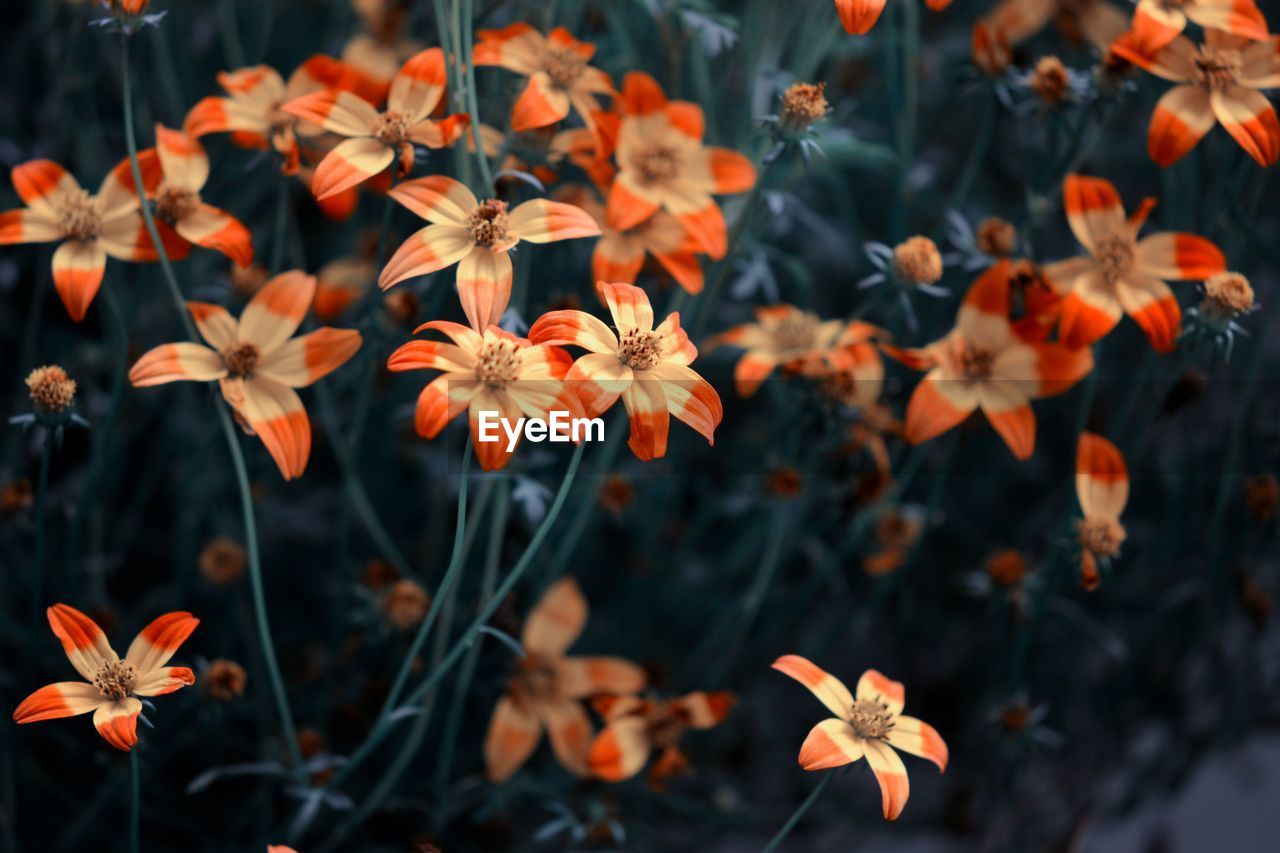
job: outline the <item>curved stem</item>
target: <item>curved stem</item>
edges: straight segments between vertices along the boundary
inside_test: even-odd
[[[772,853],[786,838],[811,807],[835,774],[829,771],[819,784],[792,814],[783,826],[764,849],[762,853]]]
[[[484,151],[479,131],[479,121],[478,98],[476,88],[474,64],[472,60],[474,15],[473,5],[475,0],[463,0],[462,24],[463,28],[461,43],[458,47],[461,62],[466,74],[466,90],[468,111],[470,119],[469,126],[485,195],[493,193],[493,178],[488,158]]]
[[[129,822],[129,847],[130,853],[140,853],[140,803],[141,791],[138,751],[136,747],[130,751],[130,784],[131,792]]]

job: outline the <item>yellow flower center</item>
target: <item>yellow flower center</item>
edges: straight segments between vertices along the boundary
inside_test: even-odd
[[[157,191],[155,198],[155,212],[157,217],[171,225],[177,223],[191,214],[201,202],[200,195],[193,190],[171,186],[163,182]]]
[[[632,159],[632,164],[637,172],[641,184],[645,186],[659,186],[669,184],[679,175],[681,167],[681,160],[678,150],[664,145],[657,144],[636,153]]]
[[[398,146],[407,140],[408,128],[408,116],[402,113],[394,111],[387,111],[380,115],[375,124],[374,137],[380,141],[390,146]]]
[[[966,379],[978,381],[989,379],[992,375],[994,359],[994,353],[966,344],[961,357],[961,366]]]
[[[655,331],[643,331],[632,328],[621,334],[619,347],[616,353],[618,359],[635,370],[645,370],[654,366],[661,359],[661,336]]]
[[[520,364],[519,349],[515,343],[508,340],[497,340],[483,345],[477,355],[475,374],[480,381],[491,387],[500,387],[518,379]]]
[[[123,661],[106,662],[93,679],[94,686],[107,698],[114,701],[121,701],[133,692],[137,679],[137,674],[133,666]]]
[[[506,243],[510,238],[509,228],[508,207],[506,202],[494,199],[488,199],[481,203],[468,217],[467,226],[473,240],[477,245],[492,248]]]
[[[1077,541],[1086,551],[1099,558],[1109,558],[1117,555],[1126,536],[1126,531],[1118,521],[1110,518],[1085,518],[1077,521]]]
[[[848,721],[857,736],[869,739],[884,739],[894,727],[895,719],[887,704],[878,695],[874,698],[856,699],[850,710]]]
[[[86,191],[81,188],[64,198],[58,211],[59,224],[67,237],[74,240],[87,240],[97,237],[101,226],[101,212],[99,202]]]
[[[553,84],[560,89],[569,89],[581,77],[587,66],[587,61],[575,49],[562,47],[549,47],[542,60],[542,69],[550,77]]]
[[[232,378],[242,378],[251,376],[257,365],[260,357],[260,352],[257,346],[251,343],[239,342],[223,352],[222,356],[228,371]]]
[[[1242,67],[1242,59],[1238,50],[1222,50],[1201,46],[1198,54],[1193,60],[1195,68],[1194,81],[1214,92],[1221,92],[1235,84]]]
[[[1107,285],[1114,285],[1132,269],[1135,252],[1134,240],[1126,235],[1118,235],[1099,240],[1094,254],[1099,273]]]

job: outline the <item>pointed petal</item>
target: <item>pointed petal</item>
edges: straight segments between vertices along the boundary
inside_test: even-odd
[[[813,727],[801,747],[798,762],[804,770],[811,771],[823,770],[846,765],[857,761],[864,756],[864,740],[856,736],[851,726],[842,719],[833,718],[821,722]]]
[[[129,373],[129,381],[135,387],[146,387],[178,381],[213,381],[227,376],[225,364],[218,353],[203,345],[190,342],[182,342],[162,345],[147,352],[134,364]]]
[[[49,217],[56,218],[58,205],[64,198],[80,190],[80,185],[65,168],[51,160],[41,159],[22,163],[12,168],[11,177],[14,189],[27,206]]]
[[[639,460],[647,461],[664,456],[667,448],[670,419],[670,415],[662,383],[655,380],[645,380],[638,377],[622,392],[622,399],[630,420],[630,432],[628,445]]]
[[[238,339],[257,345],[263,354],[270,353],[290,338],[300,325],[314,299],[316,278],[297,270],[277,274],[255,294],[243,311],[238,325]]]
[[[350,92],[333,90],[326,90],[305,95],[283,105],[282,110],[335,133],[349,137],[363,136],[373,132],[379,117],[378,111],[364,99]]]
[[[513,105],[511,117],[512,131],[519,132],[545,127],[562,120],[568,116],[570,105],[568,94],[564,90],[557,87],[546,72],[539,70],[531,75],[526,87]]]
[[[1210,97],[1213,110],[1218,119],[1239,144],[1260,166],[1267,167],[1275,164],[1280,157],[1280,120],[1266,96],[1256,90],[1237,85],[1224,92],[1213,92]]]
[[[522,634],[522,644],[532,652],[548,656],[560,656],[566,651],[582,631],[587,619],[587,603],[576,581],[571,577],[563,577],[548,589],[528,616]]]
[[[100,735],[114,748],[127,752],[137,744],[136,728],[137,720],[142,708],[141,702],[136,698],[128,697],[118,702],[106,702],[98,706],[94,715],[94,725]]]
[[[361,333],[354,330],[329,328],[325,327],[290,340],[261,358],[257,368],[257,374],[294,388],[309,386],[346,363],[360,348],[362,341]]]
[[[1074,288],[1062,301],[1059,311],[1059,338],[1067,347],[1075,349],[1086,347],[1108,334],[1118,322],[1123,312],[1115,293],[1115,288],[1106,286],[1095,270],[1077,279]]]
[[[1157,352],[1166,353],[1174,349],[1178,335],[1181,330],[1181,312],[1178,302],[1167,284],[1162,280],[1152,277],[1131,275],[1117,286],[1117,295],[1124,310],[1142,329],[1152,346]]]
[[[187,301],[187,306],[201,336],[214,351],[222,351],[232,346],[236,341],[238,325],[226,309],[221,306],[205,302]]]
[[[521,240],[537,243],[545,243],[568,239],[601,235],[601,230],[594,218],[581,208],[568,204],[541,199],[535,199],[520,204],[510,214],[509,225],[511,232]]]
[[[54,253],[52,261],[53,275],[56,290],[70,317],[77,322],[81,322],[101,285],[105,273],[106,253],[98,240],[82,241],[68,240],[60,245]]]
[[[105,701],[101,692],[91,684],[84,682],[63,682],[48,685],[39,689],[24,699],[14,712],[13,718],[16,723],[22,724],[81,715],[94,710]]]
[[[343,192],[384,171],[395,160],[395,153],[392,148],[378,140],[368,137],[359,137],[345,140],[329,152],[316,167],[311,189],[317,199],[322,200]]]
[[[291,388],[261,377],[256,377],[243,383],[243,397],[235,407],[261,439],[286,480],[301,476],[307,465],[311,444],[311,430],[309,420],[299,397]]]
[[[140,676],[133,692],[138,696],[153,697],[170,694],[184,687],[193,685],[196,681],[193,671],[187,667],[158,667],[145,676]]]
[[[532,342],[556,345],[576,345],[596,353],[615,354],[620,344],[613,331],[602,321],[592,315],[576,310],[566,309],[547,312],[537,319],[529,331],[529,338]]]
[[[433,175],[401,183],[394,187],[389,193],[395,200],[419,216],[433,223],[465,226],[470,215],[479,204],[473,193],[461,182],[443,175]]]
[[[56,604],[46,609],[47,617],[53,631],[62,643],[66,655],[75,668],[86,680],[93,681],[105,663],[116,661],[118,657],[107,641],[105,635],[96,623],[83,613],[65,604]]]
[[[886,4],[886,0],[835,0],[835,5],[845,31],[850,34],[863,35],[870,31],[878,21]]]
[[[895,720],[893,728],[886,737],[889,744],[897,749],[933,762],[944,773],[950,757],[947,746],[935,729],[927,723],[913,717],[899,715]]]
[[[1082,432],[1079,443],[1076,464],[1076,489],[1081,509],[1086,517],[1100,517],[1118,519],[1126,506],[1129,493],[1129,477],[1125,460],[1117,447],[1109,441],[1096,433]]]
[[[896,820],[905,806],[909,795],[909,785],[906,769],[897,753],[888,745],[878,740],[866,740],[864,743],[866,759],[874,772],[882,793],[883,814],[887,820]]]
[[[850,713],[855,699],[846,686],[842,682],[807,659],[797,655],[785,655],[780,657],[772,664],[772,668],[796,680],[805,686],[834,714],[843,719]]]
[[[541,737],[541,723],[535,715],[518,705],[511,698],[503,696],[496,705],[489,726],[484,745],[484,752],[487,778],[492,782],[499,783],[507,780],[525,763],[536,747]]]
[[[904,437],[910,444],[920,444],[946,432],[966,419],[978,404],[976,394],[968,384],[960,380],[948,379],[940,368],[934,368],[918,384],[909,401],[904,424]]]
[[[133,666],[140,677],[148,675],[165,664],[200,623],[189,612],[172,612],[156,618],[140,632],[131,644],[125,656],[125,661]]]
[[[651,331],[653,327],[654,314],[647,294],[640,288],[627,284],[602,282],[597,285],[597,291],[608,307],[618,330],[624,333],[629,330]]]
[[[252,264],[254,256],[251,233],[240,221],[225,211],[206,204],[200,204],[173,226],[179,235],[193,243],[219,252],[227,256],[238,266],[245,267]]]
[[[477,247],[467,228],[453,224],[432,224],[411,235],[398,249],[383,269],[379,277],[379,286],[385,290],[402,281],[434,272],[448,267],[468,256]]]
[[[156,149],[167,185],[197,192],[203,188],[209,176],[209,161],[203,146],[195,139],[180,131],[169,129],[158,123],[155,128],[156,138]]]
[[[473,328],[478,330],[499,323],[510,301],[513,265],[507,252],[497,252],[481,246],[477,246],[459,262],[457,272],[457,287],[461,304],[466,315]]]
[[[1190,152],[1212,128],[1216,122],[1208,92],[1201,86],[1178,86],[1166,93],[1157,104],[1153,114],[1148,134],[1148,151],[1152,160],[1162,167],[1168,167]]]
[[[876,699],[887,704],[890,711],[895,715],[900,714],[903,708],[905,697],[905,690],[903,684],[888,678],[876,670],[870,669],[863,673],[856,686],[855,694],[858,699]]]
[[[466,378],[473,374],[447,373],[436,378],[425,387],[418,397],[415,410],[415,428],[418,435],[430,439],[435,438],[448,422],[465,410],[478,390],[476,380]]]

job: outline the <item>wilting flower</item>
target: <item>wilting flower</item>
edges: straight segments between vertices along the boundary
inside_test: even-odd
[[[473,328],[479,331],[501,320],[510,299],[513,266],[508,253],[522,240],[538,244],[598,235],[601,230],[586,212],[567,204],[541,199],[527,201],[508,211],[507,202],[491,198],[481,202],[460,182],[446,176],[430,176],[399,184],[390,193],[395,200],[431,224],[408,238],[390,259],[379,277],[379,286],[384,290],[406,279],[431,273],[458,263],[457,286],[462,307]]]
[[[1105,565],[1118,554],[1127,534],[1119,520],[1129,497],[1129,478],[1124,458],[1114,444],[1097,434],[1085,432],[1080,437],[1076,466],[1076,489],[1083,516],[1076,524],[1077,539],[1080,549],[1082,586],[1093,590],[1099,583],[1098,564]]]
[[[379,112],[373,104],[353,92],[331,89],[302,96],[283,105],[281,110],[348,138],[330,151],[316,167],[312,188],[317,199],[324,199],[344,191],[382,172],[395,161],[398,175],[407,174],[414,164],[414,144],[434,148],[447,147],[460,137],[470,118],[465,114],[451,115],[438,122],[429,118],[445,92],[446,74],[444,54],[438,47],[421,52],[407,61],[392,82],[385,111]]]
[[[1070,349],[1060,344],[1021,340],[1009,320],[1011,263],[1002,260],[981,276],[971,287],[960,309],[954,329],[942,339],[922,349],[906,350],[885,346],[886,352],[914,369],[928,371],[911,396],[904,426],[905,439],[914,444],[924,442],[954,427],[979,407],[1018,459],[1028,458],[1034,450],[1036,423],[1029,401],[1066,391],[1093,368],[1093,358],[1090,349]]]
[[[591,415],[603,413],[621,397],[630,419],[629,446],[637,457],[645,461],[665,456],[670,416],[674,415],[714,444],[714,432],[723,415],[721,401],[713,387],[689,367],[698,352],[679,323],[679,313],[672,313],[655,330],[653,309],[644,291],[628,284],[599,282],[596,289],[609,308],[617,334],[596,317],[578,310],[550,311],[538,319],[530,330],[530,339],[539,343],[580,346],[590,352],[576,360],[565,378],[572,383]]]
[[[304,406],[294,389],[309,385],[341,366],[361,347],[361,337],[358,331],[324,328],[291,339],[313,300],[316,279],[297,270],[277,275],[247,304],[238,322],[221,306],[200,302],[186,303],[206,344],[186,342],[161,345],[144,354],[130,370],[129,379],[136,388],[178,381],[219,381],[223,396],[248,434],[258,434],[286,480],[300,476],[306,468],[311,444],[311,428]]]
[[[773,663],[773,668],[804,684],[836,717],[816,724],[801,747],[799,763],[806,770],[821,770],[847,765],[865,756],[881,788],[883,812],[886,819],[895,821],[905,806],[910,792],[906,769],[895,749],[930,760],[944,773],[949,759],[947,746],[934,728],[918,719],[902,714],[905,692],[902,684],[891,680],[874,670],[867,670],[857,682],[855,698],[842,682],[803,657],[786,654]]]
[[[878,21],[888,0],[835,0],[835,5],[842,24],[847,33],[861,35],[870,31]],[[931,10],[938,11],[945,10],[953,0],[925,0],[926,4]]]
[[[647,74],[634,72],[627,74],[617,104],[621,111],[616,130],[607,128],[610,138],[616,138],[616,159],[619,170],[609,193],[607,212],[610,225],[625,232],[664,209],[678,219],[695,241],[713,258],[722,258],[727,250],[727,231],[722,211],[711,196],[744,192],[754,185],[757,171],[749,159],[730,149],[703,146],[705,119],[700,106],[684,101],[668,101],[659,84]]]
[[[1280,160],[1280,121],[1268,98],[1258,90],[1280,87],[1280,37],[1255,43],[1241,37],[1208,29],[1200,46],[1180,34],[1154,56],[1145,55],[1127,37],[1115,43],[1115,52],[1156,76],[1178,84],[1164,95],[1156,105],[1148,132],[1148,153],[1159,166],[1168,167],[1186,155],[1219,121],[1245,152],[1264,168]]]
[[[822,320],[816,314],[785,304],[756,308],[756,322],[734,327],[717,336],[713,342],[744,348],[745,352],[735,365],[735,380],[739,396],[750,397],[775,369],[781,368],[787,372],[819,378],[838,372],[845,373],[855,380],[877,381],[884,375],[878,351],[871,341],[881,330],[862,321]]]
[[[139,210],[140,202],[133,190],[129,160],[123,160],[105,178],[96,196],[88,194],[65,168],[50,160],[34,160],[13,167],[12,174],[14,189],[28,207],[0,213],[0,245],[39,242],[61,242],[52,259],[54,285],[65,308],[76,323],[82,320],[99,289],[104,276],[107,256],[138,262],[158,259]]]
[[[688,729],[704,730],[718,725],[727,715],[736,700],[731,693],[695,691],[675,699],[665,700],[648,699],[635,696],[600,696],[592,704],[607,723],[592,743],[588,755],[588,763],[593,774],[606,781],[617,782],[633,777],[643,768],[653,751],[660,753],[649,772],[650,786],[660,791],[664,779],[687,768],[688,762],[677,743]]]
[[[1248,40],[1263,40],[1268,38],[1268,30],[1265,18],[1252,0],[1139,0],[1134,13],[1130,32],[1126,38],[1140,54],[1153,56],[1174,41],[1190,21],[1202,26],[1207,33],[1216,30]]]
[[[595,45],[576,41],[565,27],[558,27],[545,36],[526,23],[518,22],[500,30],[480,30],[472,61],[478,66],[500,66],[528,78],[528,83],[512,108],[511,127],[517,132],[550,125],[567,117],[571,108],[590,126],[600,109],[596,96],[614,94],[613,83],[607,74],[588,64],[595,52]]]
[[[592,281],[609,281],[634,284],[644,264],[646,255],[650,255],[682,288],[695,295],[704,287],[704,274],[696,256],[702,249],[675,217],[662,210],[631,228],[623,230],[609,225],[604,206],[586,187],[567,187],[558,197],[586,211],[601,228],[601,239],[597,242],[592,258]]]
[[[499,470],[507,464],[512,454],[505,435],[497,441],[480,441],[480,417],[482,412],[494,412],[513,423],[523,417],[544,418],[552,411],[568,411],[573,418],[585,416],[579,397],[562,382],[573,360],[559,347],[536,344],[491,325],[482,333],[460,324],[447,321],[430,321],[415,331],[436,330],[448,335],[454,343],[419,340],[409,341],[393,352],[388,361],[388,369],[394,372],[428,369],[444,372],[425,387],[418,398],[414,424],[419,435],[430,439],[439,434],[449,420],[469,409],[470,428],[477,457],[483,470]]]
[[[1126,222],[1122,202],[1114,186],[1106,180],[1070,174],[1064,184],[1064,201],[1071,230],[1089,254],[1046,266],[1042,272],[1064,298],[1060,306],[1059,338],[1068,348],[1087,347],[1111,331],[1125,312],[1138,323],[1154,348],[1160,352],[1172,351],[1180,328],[1182,311],[1165,280],[1203,279],[1225,270],[1225,257],[1212,242],[1193,234],[1166,232],[1151,235],[1139,241],[1137,235],[1156,202],[1149,198]]]
[[[523,628],[522,643],[527,655],[519,660],[516,672],[494,710],[483,748],[489,780],[502,783],[524,764],[537,745],[545,728],[558,762],[577,777],[589,775],[587,757],[592,735],[592,727],[580,700],[603,693],[633,693],[645,688],[646,676],[639,666],[617,657],[566,657],[565,653],[584,628],[588,616],[587,603],[575,580],[565,577],[550,587],[530,614]]]
[[[367,81],[357,72],[329,56],[315,55],[292,73],[286,85],[278,72],[265,64],[218,74],[218,81],[229,97],[205,97],[187,113],[183,130],[194,139],[215,132],[231,132],[234,144],[251,148],[265,148],[269,145],[284,158],[282,172],[293,175],[299,168],[298,135],[313,136],[322,133],[320,129],[282,110],[284,104],[311,92],[327,89],[349,90],[370,100],[376,99],[379,89]]]
[[[165,232],[170,228],[182,240],[220,252],[242,268],[253,263],[254,253],[250,232],[236,217],[203,201],[200,192],[208,180],[210,169],[208,157],[201,143],[184,133],[156,124],[156,147],[139,153],[139,164],[146,193],[153,202],[157,228],[167,243],[171,235]]]
[[[86,682],[61,682],[44,687],[27,697],[14,712],[14,720],[20,724],[73,716],[94,712],[94,724],[100,735],[113,747],[127,752],[137,743],[136,726],[143,705],[138,697],[154,697],[171,693],[196,682],[192,670],[185,667],[165,667],[167,662],[200,622],[187,612],[171,612],[154,620],[134,639],[123,659],[113,650],[99,626],[85,614],[63,603],[47,608],[48,620],[70,661]]]

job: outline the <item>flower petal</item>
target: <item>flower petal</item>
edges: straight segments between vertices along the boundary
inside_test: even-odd
[[[808,771],[823,770],[847,765],[861,759],[864,754],[864,740],[856,736],[852,728],[845,720],[833,718],[819,723],[812,728],[801,747],[798,760],[801,767]]]
[[[242,395],[233,405],[261,439],[286,480],[301,476],[307,465],[311,443],[311,430],[309,420],[302,403],[295,391],[285,385],[260,377],[242,382]],[[224,394],[229,385],[224,382]]]
[[[292,339],[260,358],[256,374],[276,381],[293,388],[307,387],[344,364],[361,348],[362,338],[358,331],[325,327]]]
[[[262,354],[270,353],[290,338],[300,325],[314,299],[316,278],[297,269],[277,274],[257,292],[242,312],[238,326],[238,339],[258,346]]]
[[[484,745],[484,753],[487,777],[491,782],[499,783],[506,780],[525,763],[536,747],[541,737],[542,725],[536,716],[516,703],[511,698],[503,696],[496,705],[488,729]]]
[[[343,136],[353,137],[371,134],[375,128],[379,117],[378,111],[364,99],[350,92],[334,90],[326,90],[305,95],[287,103],[280,107],[283,111]]]
[[[132,642],[125,656],[125,661],[133,666],[140,677],[145,677],[165,664],[199,624],[199,620],[187,612],[178,611],[162,615],[146,626]]]
[[[1129,477],[1125,460],[1117,447],[1105,438],[1095,433],[1083,432],[1080,437],[1077,455],[1075,480],[1077,494],[1081,508],[1085,516],[1118,519],[1126,506],[1129,493]]]
[[[900,715],[894,721],[894,725],[886,737],[889,744],[897,749],[933,762],[944,773],[950,757],[947,746],[935,729],[917,718]]]
[[[341,193],[384,171],[395,160],[395,152],[391,147],[376,139],[368,137],[356,137],[344,141],[330,151],[316,167],[312,183],[312,191],[316,198],[322,200]]]
[[[780,657],[772,664],[772,668],[796,680],[805,686],[834,714],[843,719],[849,715],[854,702],[853,696],[843,682],[803,657],[796,655],[785,655]]]
[[[568,204],[541,199],[534,199],[518,205],[510,214],[509,225],[512,234],[523,240],[535,243],[545,243],[568,239],[596,236],[601,235],[601,230],[594,218],[581,208]]]
[[[39,689],[23,700],[13,713],[15,723],[22,724],[81,715],[94,710],[106,700],[101,692],[94,685],[84,682],[62,682],[48,685]]]
[[[551,586],[544,594],[527,618],[522,633],[522,643],[531,652],[552,657],[562,655],[572,644],[582,631],[587,619],[587,603],[576,581],[571,577],[564,577]]]
[[[82,321],[99,289],[105,273],[106,253],[98,240],[84,241],[68,240],[60,245],[54,253],[52,260],[53,276],[56,290],[70,317],[77,322]]]
[[[213,381],[227,376],[227,369],[221,356],[213,350],[200,344],[188,342],[161,345],[147,352],[134,364],[129,373],[129,381],[135,387],[147,387],[177,381]]]
[[[866,759],[871,767],[881,788],[883,812],[885,819],[896,820],[901,813],[907,802],[909,794],[909,783],[905,767],[897,754],[891,747],[879,740],[866,740],[864,743]]]
[[[140,700],[132,696],[118,702],[105,702],[96,709],[93,722],[98,732],[111,746],[128,753],[137,743],[137,736],[136,732],[137,720],[142,708]]]
[[[505,312],[510,300],[512,279],[512,264],[507,252],[498,252],[481,246],[477,246],[459,262],[456,276],[458,293],[464,312],[473,328],[479,330],[498,323]]]
[[[476,245],[467,228],[451,224],[430,224],[409,237],[389,260],[379,276],[379,286],[385,290],[404,280],[432,273],[457,263],[476,249]]]
[[[641,667],[625,659],[614,657],[573,657],[560,659],[556,666],[558,686],[563,696],[574,698],[583,698],[600,694],[628,694],[641,692],[647,686],[647,676]]]
[[[635,776],[644,766],[649,757],[652,745],[649,735],[647,723],[642,717],[630,716],[610,721],[593,741],[588,752],[587,760],[592,774],[606,781],[618,782]]]
[[[100,627],[91,619],[79,610],[64,604],[55,604],[47,609],[46,614],[53,631],[62,643],[66,655],[77,671],[88,681],[93,681],[105,663],[117,661],[118,657],[108,642]]]

